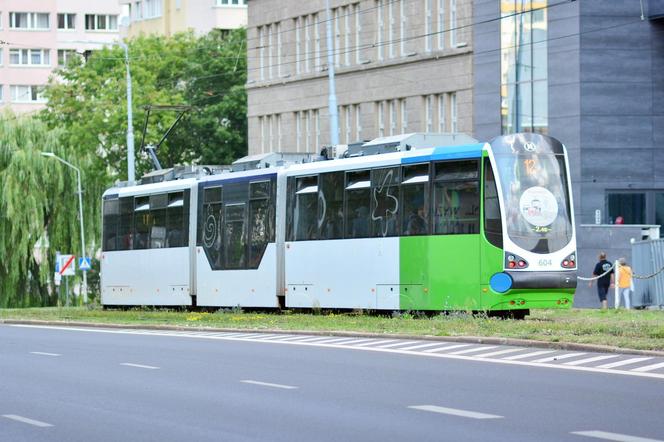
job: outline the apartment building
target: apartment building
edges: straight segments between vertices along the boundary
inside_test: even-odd
[[[45,102],[42,93],[42,88],[47,82],[54,69],[65,64],[71,57],[83,55],[88,51],[97,49],[118,39],[118,29],[120,10],[117,0],[89,0],[84,2],[76,0],[3,0],[0,5],[0,109],[8,107],[19,113],[36,111],[44,107]]]
[[[192,30],[197,34],[205,34],[214,29],[228,30],[246,26],[247,22],[247,0],[119,0],[129,18],[122,31],[129,38],[142,34],[154,34],[168,36],[181,32]]]
[[[332,52],[336,76],[336,90],[339,118],[339,139],[341,143],[411,132],[472,132],[473,117],[472,106],[473,67],[471,22],[472,18],[472,0],[331,0],[331,16],[327,18],[324,0],[301,1],[291,0],[250,0],[249,5],[248,43],[248,117],[250,154],[273,151],[316,152],[330,141],[328,102],[328,51]],[[328,23],[332,29],[332,46],[328,47],[326,33]]]

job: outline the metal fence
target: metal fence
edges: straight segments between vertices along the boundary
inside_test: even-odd
[[[632,302],[634,307],[643,307],[652,306],[662,308],[664,307],[664,270],[664,239],[652,239],[632,242],[632,267],[635,274],[634,283],[634,292],[632,296]],[[636,277],[637,273],[641,277]]]

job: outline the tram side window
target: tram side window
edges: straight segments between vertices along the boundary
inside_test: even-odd
[[[354,171],[346,173],[345,199],[346,203],[345,214],[345,238],[365,238],[370,236],[370,215],[371,191],[370,170],[364,170],[362,171]]]
[[[270,181],[263,181],[265,182],[250,183],[249,222],[249,245],[248,268],[258,268],[268,243],[272,239],[274,230],[272,223],[270,200]]]
[[[119,201],[116,197],[115,199],[104,200],[103,205],[103,251],[114,251],[119,249],[118,242],[118,231],[120,219],[120,205]]]
[[[496,182],[493,169],[488,158],[485,158],[484,163],[484,229],[487,240],[493,245],[500,248],[503,247],[502,220],[497,190]]]
[[[246,244],[245,221],[245,203],[235,203],[224,205],[224,217],[225,221],[224,228],[225,258],[225,269],[240,269],[245,268],[246,262]]]
[[[435,164],[435,179],[433,196],[434,218],[434,234],[477,234],[479,230],[479,174],[478,161],[473,160],[443,162]]]
[[[293,214],[293,238],[295,241],[306,240],[313,240],[317,238],[317,229],[318,181],[318,176],[310,176],[306,177],[300,177],[296,178]]]
[[[188,201],[185,201],[186,197],[185,192],[168,193],[167,223],[166,221],[166,242],[165,247],[173,248],[174,247],[183,247],[188,245]]]
[[[429,163],[410,166],[403,166],[402,171],[401,195],[402,197],[402,235],[425,235],[429,233]]]
[[[399,234],[398,224],[400,203],[399,199],[400,167],[391,167],[372,170],[371,177],[371,220],[373,236],[380,237],[395,236]]]
[[[216,186],[203,189],[202,204],[201,211],[198,218],[199,222],[198,245],[202,246],[209,259],[212,269],[217,270],[221,269],[223,266],[222,246],[223,242],[222,233],[222,201],[223,191],[222,186]]]
[[[150,212],[149,241],[149,248],[164,248],[166,244],[166,229],[168,205],[168,194],[158,194],[149,196]]]
[[[133,246],[134,226],[134,197],[125,197],[119,199],[119,206],[120,216],[118,228],[118,242],[117,244],[118,250],[131,250]]]
[[[344,172],[332,172],[319,175],[318,200],[318,211],[319,239],[338,239],[343,237],[343,204],[344,182]]]
[[[133,249],[147,249],[149,246],[149,240],[150,228],[152,224],[150,208],[149,196],[143,197],[134,197],[134,226]]]

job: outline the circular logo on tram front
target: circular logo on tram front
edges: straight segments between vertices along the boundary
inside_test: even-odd
[[[527,222],[538,227],[544,227],[550,225],[556,218],[558,214],[558,204],[554,195],[546,188],[538,186],[534,186],[529,188],[522,193],[519,203],[520,211]]]

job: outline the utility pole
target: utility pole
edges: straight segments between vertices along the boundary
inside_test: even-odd
[[[132,102],[132,87],[128,49],[128,45],[121,41],[117,43],[123,48],[125,53],[127,93],[127,118],[128,122],[127,133],[127,150],[128,181],[132,184],[135,180],[135,163],[134,140],[133,125]]]
[[[332,27],[332,21],[330,5],[330,0],[326,0],[327,24],[326,30],[327,36],[327,45],[328,49],[327,53],[328,65],[329,93],[328,105],[329,109],[330,133],[330,144],[334,146],[339,145],[338,122],[338,112],[335,85],[335,68],[333,51],[339,48],[333,48]]]

